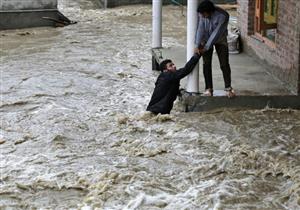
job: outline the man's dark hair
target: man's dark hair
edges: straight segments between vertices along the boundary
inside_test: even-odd
[[[160,63],[159,68],[159,70],[162,72],[167,69],[167,65],[168,63],[172,63],[172,60],[168,59],[164,60]]]
[[[214,4],[214,3],[209,0],[205,0],[201,2],[198,7],[197,12],[201,13],[202,15],[205,12],[209,13],[213,13],[216,9],[215,5]]]

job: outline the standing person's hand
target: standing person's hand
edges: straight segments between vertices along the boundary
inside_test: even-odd
[[[204,48],[205,47],[200,47],[199,49],[198,47],[199,53],[203,55],[206,51]]]
[[[194,51],[195,54],[201,55],[199,48],[195,48]]]
[[[195,48],[194,51],[194,53],[201,55],[202,55],[207,51],[202,47],[198,47],[200,48]]]

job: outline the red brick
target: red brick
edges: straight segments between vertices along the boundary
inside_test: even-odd
[[[268,66],[272,74],[273,74],[279,78],[294,92],[300,95],[300,18],[300,0],[279,0],[277,38],[276,37],[275,49],[253,38],[254,32],[255,1],[256,0],[238,0],[239,7],[238,11],[239,15],[239,26],[241,33],[243,43],[248,51],[253,53]]]

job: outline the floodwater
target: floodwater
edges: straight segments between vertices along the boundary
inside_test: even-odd
[[[64,28],[44,28],[4,31],[0,32],[1,49],[1,95],[0,112],[1,116],[0,155],[0,209],[79,209],[83,210],[102,209],[109,210],[128,209],[155,210],[159,209],[174,210],[222,209],[293,210],[300,209],[300,112],[293,110],[221,110],[203,113],[182,113],[177,103],[171,115],[154,116],[144,111],[150,99],[157,73],[150,70],[151,64],[151,6],[134,6],[103,10],[93,9],[93,4],[87,1],[77,1],[65,0],[60,3],[61,10],[71,19],[80,22]],[[170,6],[164,8],[169,14],[164,13],[164,47],[180,46],[184,44],[185,36],[185,18],[178,7]]]

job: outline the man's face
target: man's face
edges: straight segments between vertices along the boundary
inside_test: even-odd
[[[167,71],[175,72],[176,71],[176,67],[174,63],[172,62],[168,63],[167,62],[166,68],[167,66]]]

